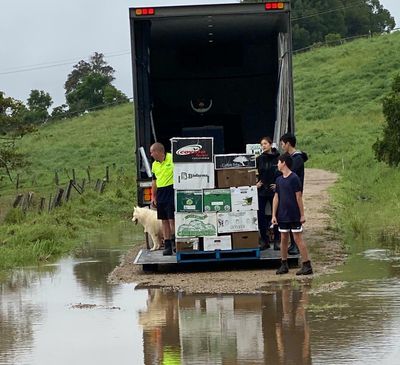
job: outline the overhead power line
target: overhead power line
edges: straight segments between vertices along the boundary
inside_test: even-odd
[[[290,20],[295,21],[296,21],[308,18],[313,17],[320,15],[326,14],[343,10],[361,5],[359,1],[355,1],[357,2],[351,2],[345,5],[335,8],[323,11],[314,12],[309,14],[298,17],[293,18]]]
[[[12,68],[5,71],[0,71],[0,75],[5,75],[32,71],[57,67],[69,65],[76,63],[76,60],[64,60],[58,61],[36,64],[22,67],[18,68]],[[345,5],[335,8],[322,11],[318,11],[305,15],[294,17],[290,20],[293,22],[301,20],[335,12],[364,5],[357,0],[355,1],[350,1]],[[131,51],[118,51],[103,55],[107,58],[111,58],[128,55]],[[90,59],[86,57],[85,61],[90,61]]]
[[[0,72],[0,75],[14,74],[17,73],[32,71],[36,70],[52,68],[57,67],[68,65],[70,65],[77,62],[76,60],[67,60],[63,61],[59,61],[44,63],[33,65],[26,66],[19,68],[12,68],[6,71]],[[130,51],[122,51],[118,52],[114,52],[110,54],[104,54],[105,59],[106,58],[111,58],[118,57],[124,55],[130,54]],[[86,57],[85,61],[90,61],[90,59]]]

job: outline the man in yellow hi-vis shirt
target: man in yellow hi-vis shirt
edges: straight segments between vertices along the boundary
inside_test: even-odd
[[[174,201],[173,176],[173,169],[174,167],[171,153],[166,153],[164,147],[161,143],[155,142],[150,148],[150,154],[154,161],[152,164],[152,172],[153,176],[152,185],[152,205],[157,208],[157,213],[158,219],[162,220],[162,225],[165,248],[162,255],[172,255],[173,247],[172,235],[174,234],[175,230],[174,210],[175,212]]]

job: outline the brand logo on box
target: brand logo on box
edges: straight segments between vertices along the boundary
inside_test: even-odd
[[[189,145],[179,148],[176,152],[177,155],[184,156],[193,154],[197,154],[202,148],[202,145],[198,144],[192,144],[190,145]]]
[[[207,182],[209,182],[210,178],[211,177],[207,174],[191,173],[181,172],[179,179],[179,181],[192,179],[195,178],[207,178]]]

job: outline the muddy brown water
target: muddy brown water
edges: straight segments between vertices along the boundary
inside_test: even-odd
[[[110,285],[106,279],[133,241],[141,239],[141,235],[124,225],[106,235],[96,234],[77,257],[69,257],[51,265],[18,269],[0,283],[0,365],[97,364],[233,364],[400,364],[400,259],[389,248],[363,247],[334,273],[304,281],[270,282],[263,290],[267,294],[189,294],[154,288],[135,290],[133,284]]]

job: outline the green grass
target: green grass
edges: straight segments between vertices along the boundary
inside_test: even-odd
[[[332,190],[335,225],[342,235],[345,243],[350,252],[356,252],[369,246],[388,245],[398,245],[400,225],[400,174],[398,168],[391,168],[376,160],[371,146],[381,134],[384,121],[382,113],[382,98],[389,93],[394,76],[399,73],[400,67],[400,32],[392,34],[374,38],[355,41],[339,47],[319,49],[313,52],[297,55],[294,60],[297,128],[300,148],[310,153],[310,159],[306,166],[326,169],[340,174],[340,180]]]
[[[400,228],[400,176],[398,168],[390,168],[376,161],[371,147],[381,132],[383,124],[381,100],[389,91],[394,76],[400,70],[400,32],[375,38],[358,40],[338,47],[322,48],[294,56],[294,69],[298,147],[308,152],[310,157],[307,167],[321,168],[340,173],[339,182],[332,188],[334,223],[350,252],[358,252],[364,247],[376,245],[378,242],[397,245]],[[132,104],[126,104],[42,127],[36,132],[23,138],[19,145],[20,151],[25,153],[30,163],[29,167],[20,172],[22,192],[33,191],[37,197],[55,193],[54,172],[58,171],[63,188],[75,169],[78,181],[87,178],[86,170],[89,165],[92,179],[103,178],[106,166],[110,166],[111,181],[104,194],[100,195],[89,188],[81,197],[74,192],[72,201],[49,213],[29,212],[25,215],[9,207],[15,195],[15,186],[4,180],[0,182],[0,218],[4,219],[0,227],[0,269],[54,259],[70,251],[81,244],[90,232],[106,224],[128,219],[135,203],[135,172],[133,115]]]
[[[29,162],[29,167],[19,172],[21,177],[21,192],[33,191],[36,198],[34,207],[25,214],[19,209],[9,209],[13,199],[16,194],[15,186],[4,180],[0,190],[0,206],[3,222],[0,226],[0,269],[11,268],[17,266],[55,259],[81,245],[90,232],[106,224],[128,219],[132,212],[136,197],[135,186],[135,171],[133,114],[132,103],[107,109],[69,120],[57,122],[43,127],[33,134],[25,136],[20,142],[19,147]],[[72,200],[51,212],[37,213],[39,197],[46,197],[46,205],[50,194],[54,196],[57,187],[54,182],[54,172],[58,171],[60,187],[65,188],[72,174],[74,168],[79,182],[86,177],[86,190],[83,196],[72,190]],[[104,179],[106,166],[109,166],[110,183],[101,195],[92,189],[96,179]],[[88,185],[86,169],[89,165],[92,183]]]

